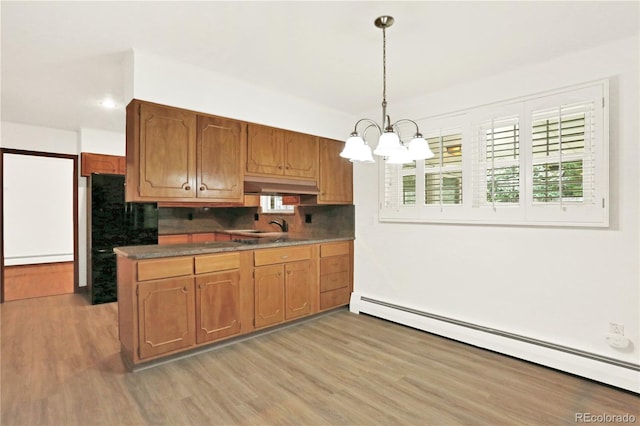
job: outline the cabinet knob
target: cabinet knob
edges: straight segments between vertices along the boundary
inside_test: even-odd
[[[188,289],[186,286],[182,288],[182,292],[186,294],[187,292],[188,294]]]
[[[278,169],[282,169],[283,167],[284,166],[280,165],[279,164]]]
[[[280,272],[278,272],[277,275],[279,277],[283,274]]]
[[[191,188],[188,184],[186,187],[185,185],[185,190],[187,191],[191,190]]]
[[[198,189],[201,191],[205,191],[205,187],[203,186],[202,186]]]

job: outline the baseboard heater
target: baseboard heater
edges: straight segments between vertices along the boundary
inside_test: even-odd
[[[389,308],[406,312],[439,321],[503,337],[531,344],[598,361],[636,371],[640,371],[640,365],[572,348],[520,335],[459,320],[414,309],[362,296],[360,296],[361,301],[379,305]]]

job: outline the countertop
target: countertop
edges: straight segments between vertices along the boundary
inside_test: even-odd
[[[148,259],[183,256],[209,254],[236,251],[292,246],[354,240],[354,237],[319,236],[281,236],[277,238],[269,237],[252,238],[243,242],[223,241],[183,244],[159,245],[151,245],[116,247],[113,251],[118,255],[133,259]]]

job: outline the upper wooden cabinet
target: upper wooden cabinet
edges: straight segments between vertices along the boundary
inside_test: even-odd
[[[247,124],[233,120],[210,116],[199,116],[195,112],[134,100],[127,106],[127,146],[126,201],[186,202],[190,201],[236,203],[243,203],[242,174]]]
[[[353,170],[352,163],[346,159],[338,156],[344,147],[344,142],[323,138],[319,138],[319,162],[320,166],[319,177],[319,183],[320,193],[317,198],[318,204],[353,204]]]
[[[219,202],[235,202],[240,203],[244,202],[243,185],[243,166],[245,158],[246,134],[246,124],[238,121],[216,117],[204,116],[198,116],[197,121],[198,131],[196,143],[197,149],[197,197]]]
[[[248,129],[246,173],[253,174],[316,180],[318,172],[318,138],[314,136],[255,124],[249,124]]]
[[[126,171],[126,164],[125,157],[121,156],[99,154],[82,152],[81,155],[81,176],[89,177],[92,173],[101,174],[106,174],[125,175]]]

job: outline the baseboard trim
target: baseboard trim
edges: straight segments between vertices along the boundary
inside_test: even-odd
[[[353,293],[350,306],[351,311],[357,313],[361,312],[466,343],[505,354],[598,381],[638,393],[640,393],[640,365],[625,361],[554,343],[443,316]]]

